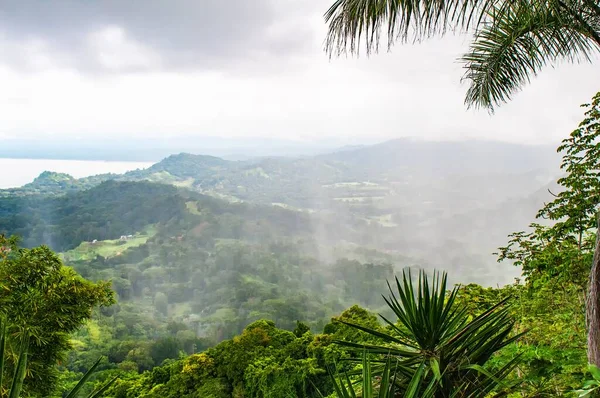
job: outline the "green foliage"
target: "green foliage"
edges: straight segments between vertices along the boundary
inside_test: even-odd
[[[595,218],[600,200],[600,145],[599,141],[600,133],[600,93],[596,93],[591,103],[582,105],[587,108],[584,119],[580,124],[558,148],[558,152],[563,152],[563,160],[560,168],[567,174],[558,180],[558,184],[563,188],[556,196],[554,200],[546,205],[539,211],[537,216],[556,221],[552,228],[557,235],[563,238],[574,236],[578,245],[589,250],[591,246],[585,246],[584,233],[596,228]]]
[[[26,378],[28,357],[30,353],[30,335],[25,331],[18,347],[18,353],[14,370],[9,382],[10,386],[6,389],[3,382],[4,376],[8,371],[5,367],[6,346],[7,334],[6,321],[0,318],[0,397],[17,398],[21,397],[25,378]],[[71,391],[66,394],[66,398],[74,398],[78,396],[82,388],[103,359],[99,358],[89,370],[82,377]],[[88,395],[88,398],[98,398],[105,391],[116,381],[116,377],[108,381],[103,385],[92,393]]]
[[[582,122],[559,147],[558,151],[563,153],[561,168],[567,173],[557,181],[562,190],[538,212],[536,218],[553,221],[551,226],[545,226],[535,223],[531,225],[532,231],[528,233],[522,231],[511,234],[508,246],[500,248],[499,260],[510,260],[523,269],[523,273],[529,283],[534,283],[541,278],[552,279],[559,282],[572,282],[585,289],[595,243],[596,216],[600,199],[600,93],[598,93],[590,104],[584,104],[588,109]]]
[[[12,359],[19,350],[23,338],[28,338],[27,375],[24,386],[26,391],[47,396],[56,384],[56,363],[65,359],[65,354],[71,347],[68,335],[80,327],[91,316],[93,307],[113,304],[112,292],[107,282],[93,283],[83,279],[72,269],[64,266],[58,257],[45,246],[32,249],[18,249],[14,240],[0,236],[0,247],[10,248],[10,252],[0,259],[0,307],[2,314],[9,322],[7,326],[8,339],[6,348],[8,355],[7,368],[18,366],[18,362]]]
[[[561,191],[537,213],[537,218],[551,221],[551,225],[532,224],[530,233],[522,231],[511,234],[508,246],[500,248],[499,261],[509,260],[522,268],[526,286],[516,287],[519,299],[517,316],[521,328],[527,328],[531,330],[522,341],[525,387],[530,394],[546,394],[550,396],[567,393],[579,386],[586,367],[586,323],[585,316],[586,294],[595,243],[595,228],[600,189],[599,175],[600,165],[600,123],[600,94],[596,94],[591,104],[584,105],[587,109],[584,119],[558,149],[564,155],[561,167],[566,173],[558,182]]]
[[[157,292],[154,298],[154,305],[157,311],[163,315],[166,316],[168,315],[168,299],[166,294],[162,292]]]
[[[87,191],[58,197],[48,197],[36,196],[21,198],[3,198],[0,202],[0,233],[18,234],[26,247],[33,247],[45,244],[57,251],[73,249],[83,241],[117,239],[122,235],[128,235],[140,230],[146,226],[158,222],[165,222],[185,211],[185,200],[177,194],[177,190],[173,187],[147,183],[123,183],[112,181],[107,181]]]
[[[165,360],[171,358],[176,358],[179,356],[180,350],[181,345],[179,340],[173,337],[163,337],[153,342],[150,348],[150,355],[154,363],[158,365],[162,363]]]
[[[392,359],[389,355],[386,360],[383,369],[377,378],[373,378],[372,373],[372,369],[373,363],[369,358],[365,349],[362,358],[362,376],[359,383],[353,382],[347,372],[342,374],[336,374],[329,368],[329,375],[333,382],[335,393],[338,398],[354,398],[358,396],[362,398],[393,398],[402,396],[404,398],[429,398],[434,397],[434,389],[427,387],[421,387],[420,380],[424,371],[424,366],[420,366],[413,376],[405,391],[399,393],[396,384],[396,372],[397,368],[392,364]],[[397,360],[394,360],[395,365],[397,365]],[[322,394],[320,396],[324,398]]]
[[[247,326],[242,333],[231,340],[225,341],[205,351],[174,362],[166,361],[163,365],[141,375],[121,380],[112,387],[107,395],[117,397],[219,397],[277,398],[282,397],[317,397],[315,385],[328,389],[325,369],[320,366],[317,358],[311,356],[308,349],[314,338],[310,332],[305,332],[299,338],[289,331],[277,329],[272,321],[259,320]]]
[[[356,325],[373,330],[381,330],[381,326],[378,321],[376,316],[357,305],[355,305],[344,311],[341,315],[332,318],[332,321],[325,326],[324,333],[333,335],[334,339],[338,340],[353,341],[374,341],[378,338],[370,333],[366,332],[360,328],[354,327]]]
[[[296,327],[293,332],[295,336],[299,338],[303,336],[305,333],[310,332],[310,327],[304,323],[297,320]]]
[[[409,272],[403,274],[402,282],[396,279],[396,292],[390,287],[390,295],[384,299],[397,318],[396,323],[382,316],[389,330],[382,331],[342,321],[346,324],[380,339],[382,344],[367,344],[340,340],[338,344],[372,354],[394,358],[394,390],[406,393],[423,388],[423,396],[485,397],[492,392],[503,391],[507,386],[502,382],[515,367],[516,358],[499,368],[494,369],[487,363],[498,351],[516,341],[522,334],[511,335],[514,323],[504,300],[492,306],[476,317],[469,319],[468,310],[457,303],[458,288],[453,289],[448,295],[446,289],[446,276],[434,273],[431,285],[426,274],[421,271],[416,287]]]
[[[77,397],[85,383],[87,382],[100,363],[103,358],[99,358],[94,364],[84,375],[81,379],[75,386],[66,396],[66,398],[73,398]],[[117,376],[109,380],[96,390],[91,393],[87,398],[97,398],[101,397],[104,392],[110,388],[113,383],[117,380]]]
[[[13,188],[0,191],[0,197],[5,196],[21,196],[36,195],[59,196],[68,193],[73,193],[81,190],[90,188],[116,176],[115,174],[105,174],[88,177],[84,179],[76,179],[67,174],[48,171],[44,171],[32,182],[19,188]]]
[[[593,397],[600,388],[600,369],[594,365],[589,365],[588,370],[592,377],[592,379],[586,380],[581,389],[576,390],[575,392],[578,398]]]
[[[59,243],[63,248],[78,247],[63,254],[65,263],[90,280],[110,280],[120,303],[94,311],[92,320],[68,335],[73,349],[60,365],[59,386],[72,387],[102,352],[110,358],[96,369],[97,378],[81,390],[87,394],[120,371],[124,376],[104,394],[111,397],[249,397],[288,396],[313,397],[334,392],[334,383],[326,374],[328,364],[336,363],[341,376],[347,371],[353,384],[364,367],[362,345],[397,348],[380,336],[399,337],[392,324],[381,325],[371,311],[381,312],[387,320],[398,315],[389,307],[381,306],[380,289],[398,268],[418,262],[394,253],[414,248],[412,242],[395,245],[393,224],[407,221],[373,204],[339,206],[330,219],[312,213],[248,204],[231,204],[186,191],[147,183],[111,182],[86,192],[55,199],[52,204],[43,198],[0,199],[0,225],[13,231],[16,225],[29,242],[47,242],[64,228],[75,232]],[[523,237],[506,253],[522,263],[527,283],[493,290],[472,284],[458,289],[453,304],[465,309],[464,322],[473,322],[493,306],[511,296],[513,305],[505,308],[517,322],[509,333],[510,337],[530,328],[528,335],[494,353],[482,369],[494,373],[500,372],[521,354],[519,366],[507,378],[509,384],[518,386],[524,396],[562,396],[581,385],[585,370],[585,330],[581,308],[589,252],[581,251],[594,237],[555,239],[549,244],[547,227],[541,225],[535,236]],[[155,175],[139,172],[138,177],[179,184],[200,190],[219,185],[269,204],[282,187],[244,186],[220,168],[237,167],[226,162],[210,163],[211,170],[195,182],[182,165],[199,161],[193,156],[167,162]],[[388,359],[391,384],[422,393],[436,376],[432,362],[415,362],[402,374],[386,351],[366,357],[372,375],[383,375]],[[290,174],[289,165],[276,161],[245,172],[257,179]],[[343,157],[332,166],[331,191],[351,197],[364,187],[334,183],[344,175],[339,168],[346,161]],[[403,333],[425,335],[434,328],[413,330],[399,321],[393,324]],[[461,256],[439,249],[449,267],[463,262]],[[308,201],[303,186],[281,202]],[[143,220],[135,221],[136,206],[143,201],[147,204]],[[338,339],[359,345],[354,349],[331,343]],[[480,369],[461,369],[466,373],[486,379]],[[116,238],[129,232],[137,237],[123,242]],[[381,381],[374,377],[372,391],[378,395]],[[111,240],[90,243],[96,233]],[[349,243],[331,248],[331,243],[343,239]],[[315,227],[327,232],[315,238]],[[433,351],[438,359],[449,351]],[[316,178],[312,188],[324,189]],[[350,324],[378,332],[373,334]],[[440,360],[440,378],[445,365]],[[173,213],[162,211],[173,206]],[[478,279],[487,280],[482,271]]]

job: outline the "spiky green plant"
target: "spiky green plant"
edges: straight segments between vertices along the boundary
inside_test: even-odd
[[[5,355],[7,331],[6,328],[6,321],[0,318],[0,398],[4,397],[13,398],[20,398],[26,373],[28,352],[29,348],[29,336],[23,333],[19,348],[19,352],[13,375],[12,376],[9,389],[6,391],[2,391],[3,382],[3,378],[5,371]],[[77,397],[81,389],[88,380],[99,365],[103,358],[101,357],[95,363],[84,375],[77,384],[68,394],[65,398],[73,398]],[[105,391],[116,381],[117,376],[108,381],[98,389],[87,396],[87,398],[99,398],[104,391]]]
[[[381,382],[378,397],[450,397],[481,398],[503,393],[513,387],[502,382],[517,364],[517,357],[499,369],[493,369],[486,365],[489,359],[501,349],[519,338],[521,334],[511,336],[514,323],[509,316],[507,300],[504,300],[473,319],[469,318],[466,308],[460,308],[456,302],[457,287],[447,294],[447,275],[435,272],[431,284],[424,272],[420,272],[416,288],[410,272],[403,272],[402,282],[396,278],[396,293],[389,284],[390,296],[383,298],[398,319],[396,323],[380,315],[388,327],[387,333],[347,322],[341,322],[377,337],[381,340],[382,344],[362,344],[358,342],[340,341],[335,342],[351,349],[363,351],[362,398],[376,397],[371,388],[371,373],[379,375]],[[356,394],[348,376],[343,380],[338,377],[335,384],[338,397],[343,398]],[[368,354],[380,359],[368,361]]]

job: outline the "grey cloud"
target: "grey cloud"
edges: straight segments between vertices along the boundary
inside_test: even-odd
[[[111,26],[122,28],[129,38],[142,45],[160,57],[161,65],[170,68],[224,69],[231,67],[239,68],[241,64],[250,61],[258,54],[265,58],[284,61],[287,56],[305,52],[312,41],[313,32],[309,26],[292,22],[298,17],[294,13],[307,13],[311,8],[294,6],[294,2],[282,0],[113,0],[11,0],[0,3],[0,30],[11,43],[43,42],[49,47],[47,51],[57,57],[58,62],[69,63],[81,69],[102,69],[93,48],[89,46],[89,35]],[[282,34],[273,34],[273,28],[289,26],[289,31]],[[289,7],[282,7],[274,1],[289,3]],[[15,54],[14,61],[24,57]],[[5,61],[12,62],[5,53]]]

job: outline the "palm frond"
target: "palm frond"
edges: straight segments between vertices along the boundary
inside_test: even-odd
[[[387,39],[388,50],[397,40],[405,42],[412,36],[416,41],[453,31],[473,32],[474,38],[469,50],[461,59],[467,69],[462,79],[471,83],[464,102],[469,106],[486,108],[493,112],[496,106],[507,101],[546,65],[562,60],[576,62],[589,60],[592,54],[600,49],[600,4],[595,0],[336,0],[325,14],[328,30],[325,42],[325,48],[329,55],[340,55],[348,52],[358,54],[363,45],[367,54],[378,51],[382,38]]]
[[[358,53],[362,41],[366,47],[367,53],[378,50],[382,34],[386,36],[388,48],[398,39],[406,41],[412,33],[415,40],[419,40],[459,29],[465,31],[480,24],[488,14],[488,10],[494,7],[498,7],[511,2],[508,0],[337,0],[325,14],[325,20],[329,24],[326,42],[326,50],[331,54],[341,54],[347,52]]]
[[[598,14],[584,7],[575,7],[572,2],[538,2],[518,0],[511,5],[490,10],[490,17],[477,32],[468,52],[462,58],[466,71],[463,79],[470,82],[465,101],[468,106],[481,107],[492,110],[499,104],[506,102],[546,65],[562,59],[572,62],[589,61],[592,53],[600,49],[599,44],[594,37],[600,25]]]

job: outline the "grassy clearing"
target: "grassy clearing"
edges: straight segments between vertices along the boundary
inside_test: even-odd
[[[122,241],[119,239],[99,241],[95,243],[89,242],[83,242],[76,248],[64,253],[64,259],[68,261],[89,260],[93,259],[98,255],[108,258],[120,255],[121,253],[129,248],[139,246],[147,242],[147,240],[156,234],[156,228],[153,226],[149,226],[141,232],[135,234],[132,238]]]
[[[280,207],[289,210],[293,211],[311,213],[315,213],[315,210],[310,208],[301,208],[292,206],[284,203],[278,202],[274,202],[270,204],[276,207]]]
[[[187,203],[186,201],[186,207],[187,209],[191,214],[200,215],[202,214],[200,210],[199,211],[197,202],[192,201],[188,201]]]
[[[258,168],[249,169],[244,171],[244,175],[247,176],[258,176],[267,179],[271,179],[271,177],[266,173],[262,167],[256,167]]]
[[[188,178],[188,179],[177,181],[172,182],[173,185],[180,188],[192,188],[193,185],[195,181],[193,178]]]

